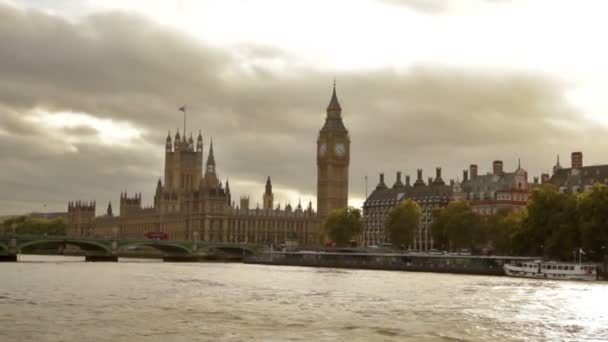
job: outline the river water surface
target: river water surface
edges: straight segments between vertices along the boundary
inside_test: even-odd
[[[159,261],[123,260],[118,263],[86,263],[77,257],[20,256],[20,263],[0,263],[0,341],[319,341],[518,341],[522,340],[595,341],[608,340],[608,284],[533,280],[499,277],[253,265],[233,263],[163,263]]]

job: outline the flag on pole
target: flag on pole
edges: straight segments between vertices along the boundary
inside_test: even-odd
[[[184,106],[180,107],[179,110],[180,111],[184,112],[185,114],[186,108],[185,104]]]

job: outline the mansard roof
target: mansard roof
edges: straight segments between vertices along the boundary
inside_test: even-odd
[[[563,168],[556,171],[551,178],[550,182],[558,187],[563,187],[582,186],[591,185],[595,183],[608,183],[608,165],[595,165],[591,166],[585,166],[581,168]]]
[[[364,206],[380,204],[384,203],[393,205],[400,201],[405,199],[424,200],[431,200],[435,199],[448,200],[452,195],[452,189],[447,185],[440,185],[434,184],[432,185],[428,185],[413,187],[387,188],[378,188],[374,190],[366,200]]]

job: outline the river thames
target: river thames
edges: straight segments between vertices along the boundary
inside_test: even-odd
[[[0,264],[0,341],[294,341],[486,341],[490,340],[511,341],[531,340],[580,341],[608,340],[608,284],[600,282],[589,283],[548,281],[482,276],[250,265],[235,263],[166,263],[148,260],[122,260],[118,263],[86,263],[77,257],[20,256],[20,262]]]

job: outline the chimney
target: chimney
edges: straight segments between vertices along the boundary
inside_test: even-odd
[[[470,178],[473,179],[477,177],[478,173],[478,166],[475,164],[471,164],[469,168],[470,170]]]
[[[467,182],[468,180],[468,170],[463,170],[463,182]]]
[[[407,187],[411,186],[410,181],[410,175],[406,175],[405,179],[406,181],[406,186],[409,186]]]
[[[403,187],[403,184],[401,178],[401,173],[399,170],[396,174],[396,180],[393,186],[393,188],[399,188]]]
[[[379,182],[376,188],[377,189],[385,189],[386,187],[385,183],[384,182],[384,175],[385,174],[381,173],[379,175]]]
[[[417,169],[417,179],[414,184],[414,186],[424,186],[425,184],[423,180],[422,179],[422,169]]]
[[[550,179],[550,175],[547,173],[542,173],[541,176],[541,182],[542,184],[547,183],[548,183]]]
[[[500,160],[495,160],[493,163],[493,174],[496,176],[501,176],[503,173],[503,162]]]
[[[572,152],[571,157],[571,165],[572,169],[576,169],[584,167],[583,166],[583,156],[582,152]]]

